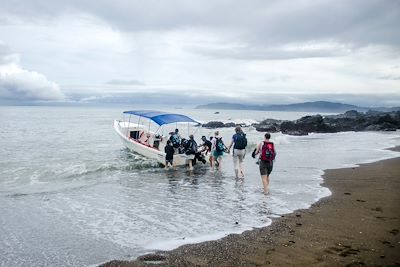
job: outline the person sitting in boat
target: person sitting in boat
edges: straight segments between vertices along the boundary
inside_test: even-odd
[[[149,133],[146,134],[146,139],[144,140],[144,144],[148,146],[150,146],[150,142],[151,134]]]
[[[175,150],[175,154],[179,153],[179,148],[181,145],[181,141],[182,139],[179,133],[179,129],[175,129],[175,132],[172,132],[170,133],[171,135],[169,139],[171,141],[172,145],[173,146]]]

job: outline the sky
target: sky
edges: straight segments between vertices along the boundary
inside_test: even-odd
[[[280,104],[324,100],[368,106],[400,106],[400,1],[394,0],[326,0],[251,0],[247,1],[209,0],[172,0],[166,1],[106,0],[37,0],[33,1],[17,0],[0,0],[0,103],[55,103],[123,102],[127,100],[134,102],[175,102],[202,103],[225,102],[267,104]]]

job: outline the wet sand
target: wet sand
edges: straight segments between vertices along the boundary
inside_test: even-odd
[[[364,164],[359,167],[333,170],[327,170],[324,175],[324,185],[332,191],[332,195],[322,199],[316,203],[309,209],[299,210],[293,213],[274,220],[270,226],[227,236],[219,240],[187,245],[182,246],[169,252],[159,252],[142,256],[135,261],[112,261],[101,266],[244,266],[400,266],[400,157],[369,164]]]

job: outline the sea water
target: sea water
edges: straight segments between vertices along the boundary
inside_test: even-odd
[[[61,107],[0,107],[0,266],[85,266],[94,265],[114,259],[133,259],[139,255],[159,249],[171,249],[183,244],[219,238],[231,233],[239,233],[252,228],[270,225],[272,218],[309,206],[317,200],[330,194],[329,189],[321,186],[323,170],[328,169],[355,166],[359,164],[398,156],[398,153],[385,149],[400,144],[400,132],[349,132],[330,134],[311,134],[307,136],[290,136],[274,133],[271,140],[276,143],[277,157],[271,177],[271,193],[264,196],[256,160],[251,157],[251,152],[263,138],[263,134],[250,127],[244,128],[250,143],[245,161],[245,179],[239,180],[235,179],[231,155],[224,156],[222,173],[211,169],[208,165],[198,164],[191,173],[184,168],[169,170],[160,169],[157,163],[125,149],[112,128],[113,120],[120,118],[124,107],[103,108]],[[186,114],[202,122],[214,120],[242,122],[249,123],[267,118],[284,119],[297,119],[307,113],[244,111],[233,111],[223,110],[217,115],[214,110],[176,109],[164,107],[164,110]],[[227,144],[234,132],[233,128],[220,129],[224,139]],[[197,140],[202,135],[212,135],[214,130],[201,129],[196,131]]]

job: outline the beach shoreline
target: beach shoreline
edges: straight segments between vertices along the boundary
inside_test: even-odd
[[[358,167],[325,170],[321,186],[327,187],[333,193],[329,196],[321,199],[307,209],[302,209],[275,219],[269,226],[246,231],[241,234],[231,234],[221,239],[194,244],[184,245],[170,251],[162,251],[141,256],[134,261],[120,261],[116,260],[100,265],[109,267],[114,266],[372,266],[400,266],[400,256],[398,252],[400,245],[400,178],[400,157],[362,164]],[[391,150],[400,151],[400,146]]]

